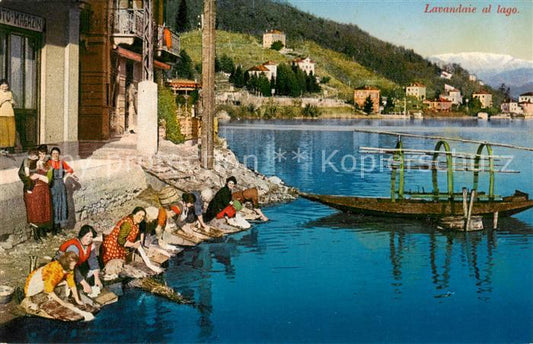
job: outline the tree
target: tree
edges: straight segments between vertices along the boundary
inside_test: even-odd
[[[498,89],[504,96],[504,100],[511,100],[510,91],[510,87],[507,87],[505,83],[502,83]]]
[[[229,78],[229,81],[234,84],[235,87],[241,88],[245,86],[245,76],[242,70],[242,69],[241,65],[238,65],[233,71]]]
[[[179,33],[185,32],[187,31],[189,26],[188,15],[187,4],[186,0],[181,0],[179,6],[176,16],[176,31]]]
[[[177,63],[174,65],[172,73],[173,77],[179,77],[189,79],[194,79],[194,73],[193,64],[192,60],[184,49],[180,51],[180,57]]]
[[[235,67],[233,60],[225,54],[221,56],[220,63],[220,67],[223,72],[228,73],[232,73]]]
[[[221,62],[218,57],[219,56],[215,56],[215,72],[217,72],[221,71]]]
[[[307,92],[312,93],[316,93],[321,91],[321,88],[317,81],[315,76],[311,73],[306,77],[306,88]]]
[[[273,42],[271,46],[271,49],[275,50],[280,51],[284,46],[282,42],[278,40],[278,41]]]
[[[363,108],[363,111],[368,114],[372,113],[374,105],[372,100],[370,96],[368,96],[365,100]]]

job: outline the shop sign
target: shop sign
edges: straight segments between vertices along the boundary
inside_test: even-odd
[[[0,8],[0,24],[3,24],[16,27],[39,32],[43,32],[45,22],[43,18],[36,16],[4,8]]]

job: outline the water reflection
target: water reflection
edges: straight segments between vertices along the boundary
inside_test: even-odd
[[[236,274],[236,268],[232,261],[236,256],[241,254],[245,251],[251,251],[261,254],[266,250],[264,246],[258,244],[258,230],[253,227],[250,231],[233,236],[226,237],[222,240],[218,242],[205,243],[198,246],[189,248],[185,251],[174,261],[167,274],[171,279],[167,281],[174,287],[182,291],[185,295],[193,293],[197,294],[196,303],[197,309],[200,314],[198,324],[200,331],[198,341],[202,342],[213,340],[214,332],[214,325],[211,318],[213,311],[213,284],[212,273],[222,272],[227,279],[234,279]],[[217,270],[220,264],[224,270]]]
[[[406,260],[413,261],[414,258],[428,258],[428,261],[421,264],[429,267],[431,281],[435,289],[435,298],[443,298],[455,295],[451,288],[452,270],[460,274],[463,270],[468,272],[468,278],[461,283],[473,283],[479,300],[488,301],[493,290],[492,280],[498,241],[502,242],[511,238],[514,242],[524,244],[529,243],[532,227],[516,218],[504,218],[500,220],[500,226],[498,230],[488,229],[476,232],[439,231],[433,224],[415,220],[391,219],[340,213],[336,213],[307,223],[305,227],[311,227],[351,230],[361,234],[361,241],[371,232],[381,232],[388,236],[388,256],[391,267],[391,285],[395,294],[402,294],[406,280],[406,275],[412,274],[413,266],[404,266]],[[459,261],[463,269],[452,269],[452,265],[457,263]],[[485,224],[485,228],[490,228],[490,224]],[[366,238],[371,241],[375,238]],[[382,240],[381,235],[377,239]]]

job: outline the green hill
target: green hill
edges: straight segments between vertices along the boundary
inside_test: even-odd
[[[493,100],[496,105],[503,99],[503,93],[470,81],[468,72],[458,65],[447,66],[446,70],[453,73],[453,78],[449,80],[440,78],[441,68],[421,56],[412,50],[377,39],[353,24],[342,24],[301,11],[283,0],[217,0],[216,28],[221,32],[243,33],[251,45],[245,49],[239,50],[240,42],[232,42],[233,36],[222,45],[217,44],[219,57],[227,50],[236,52],[233,56],[240,54],[246,57],[243,63],[244,67],[269,60],[279,61],[266,49],[261,52],[259,44],[265,31],[275,29],[284,31],[287,36],[287,48],[299,51],[315,60],[319,65],[317,76],[333,76],[332,85],[338,88],[340,94],[346,95],[350,89],[367,83],[384,89],[384,95],[402,96],[402,88],[413,82],[419,82],[427,85],[427,97],[432,98],[443,92],[445,82],[461,90],[463,95],[469,96],[474,92],[484,88],[494,94]],[[189,0],[169,0],[165,17],[171,26],[176,26],[177,9],[181,1],[187,1],[187,26],[189,30],[198,28],[203,5],[203,1]],[[183,47],[187,49],[187,38],[189,34],[183,36]],[[248,50],[252,45],[259,55],[254,57],[254,52]],[[318,47],[323,48],[324,55],[317,51]],[[357,67],[351,68],[350,61]],[[221,34],[219,39],[223,40],[225,36]],[[199,34],[192,32],[193,37]]]
[[[264,49],[256,37],[250,35],[234,33],[218,30],[216,34],[216,46],[217,56],[227,55],[237,64],[241,64],[245,70],[268,61],[273,61],[279,63],[288,63],[298,55],[309,56],[316,62],[316,75],[321,78],[326,77],[332,78],[325,87],[328,91],[327,97],[337,97],[348,100],[353,98],[353,88],[366,85],[372,85],[381,88],[385,94],[398,90],[400,86],[370,71],[356,62],[351,61],[343,54],[323,48],[313,42],[302,42],[298,49],[286,55],[271,49]],[[194,64],[201,63],[201,34],[199,30],[184,33],[181,37],[181,47],[189,54]]]

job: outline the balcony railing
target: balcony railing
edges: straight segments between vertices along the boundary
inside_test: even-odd
[[[114,29],[113,34],[115,37],[134,38],[141,38],[142,40],[144,19],[143,16],[143,10],[133,9],[115,9],[114,20]]]
[[[175,57],[178,57],[180,49],[180,40],[179,35],[170,30],[168,27],[158,26],[157,35],[157,40],[158,42],[157,47],[158,55],[161,55],[163,51]]]

